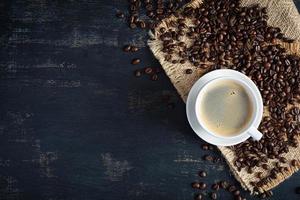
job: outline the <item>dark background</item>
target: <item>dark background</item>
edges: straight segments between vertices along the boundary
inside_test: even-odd
[[[218,164],[205,162],[200,159],[206,153],[199,148],[203,142],[193,132],[189,126],[185,114],[185,106],[164,73],[159,75],[160,80],[153,82],[146,76],[136,79],[132,73],[134,69],[149,66],[160,66],[146,46],[147,35],[146,31],[130,30],[122,19],[114,18],[117,10],[127,10],[127,1],[115,0],[22,0],[6,1],[0,0],[0,7],[0,125],[0,199],[75,200],[95,199],[99,200],[134,199],[158,200],[162,199],[187,200],[193,199],[194,190],[190,186],[191,181],[198,180],[197,172],[201,169],[208,171],[207,184],[226,179],[236,183],[224,161]],[[300,174],[296,173],[273,191],[275,200],[300,199],[294,192],[295,187],[300,185]],[[137,45],[142,49],[136,54],[123,53],[121,49],[123,45],[128,43]],[[139,66],[132,66],[129,61],[137,55],[143,60]],[[219,193],[222,199],[232,199],[230,193]],[[171,106],[162,99],[170,97]],[[300,9],[300,0],[295,3]],[[246,194],[247,199],[256,199]],[[217,151],[211,154],[219,155]]]

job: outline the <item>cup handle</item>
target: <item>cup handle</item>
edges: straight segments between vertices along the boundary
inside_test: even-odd
[[[248,133],[253,139],[257,141],[261,139],[263,135],[262,134],[261,132],[257,130],[258,129],[252,126],[248,131]]]

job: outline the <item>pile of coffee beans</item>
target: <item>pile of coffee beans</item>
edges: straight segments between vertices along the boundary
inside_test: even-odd
[[[272,179],[276,179],[278,174],[288,170],[288,165],[299,166],[299,160],[287,161],[284,157],[285,153],[289,152],[289,148],[298,147],[300,131],[300,109],[292,105],[299,103],[300,91],[300,57],[287,53],[284,48],[277,44],[278,41],[290,43],[294,41],[284,37],[279,28],[267,26],[267,10],[256,5],[249,7],[241,7],[239,0],[205,0],[199,8],[185,7],[182,13],[177,15],[177,20],[168,20],[168,29],[163,27],[159,29],[159,37],[163,45],[162,50],[165,56],[165,60],[172,63],[187,63],[194,67],[208,72],[215,69],[227,68],[239,71],[250,77],[258,87],[263,97],[264,105],[268,107],[270,116],[264,118],[259,128],[264,136],[260,141],[249,140],[232,148],[235,152],[237,158],[234,164],[240,172],[243,168],[252,175],[254,167],[259,167],[263,170],[268,170],[268,174],[258,173],[258,181],[252,183],[254,187],[261,187]],[[276,161],[273,167],[264,165],[271,159]],[[205,156],[205,160],[212,161],[212,156]],[[187,74],[193,73],[190,69]]]

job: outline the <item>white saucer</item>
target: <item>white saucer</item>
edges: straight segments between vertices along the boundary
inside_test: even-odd
[[[222,69],[220,70],[216,70],[209,73],[203,76],[194,84],[189,93],[187,100],[186,107],[187,117],[190,124],[195,133],[201,138],[207,142],[215,145],[222,146],[230,146],[235,145],[244,141],[248,139],[251,135],[244,134],[231,138],[225,139],[227,138],[219,138],[205,131],[202,128],[197,120],[195,109],[196,100],[200,90],[206,83],[214,79],[221,77],[231,77],[238,78],[246,83],[251,89],[255,91],[255,96],[261,105],[259,111],[260,115],[256,117],[255,121],[253,123],[254,128],[258,128],[262,118],[263,109],[263,105],[262,98],[258,89],[252,80],[245,75],[241,73],[234,70],[226,69]]]

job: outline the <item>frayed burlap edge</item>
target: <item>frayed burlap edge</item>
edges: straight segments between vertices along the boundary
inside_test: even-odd
[[[158,30],[162,27],[168,28],[168,22],[177,18],[174,16],[170,16],[161,22],[154,32],[150,32],[150,37],[148,44],[152,52],[159,61],[169,78],[184,101],[186,101],[189,91],[193,85],[205,72],[205,70],[193,67],[190,63],[182,64],[175,64],[165,61],[164,54],[161,50],[162,48],[162,43],[158,37]],[[279,1],[275,0],[242,0],[242,5],[246,6],[257,3],[263,6],[267,7],[269,17],[268,24],[272,26],[280,27],[282,31],[287,37],[300,41],[300,17],[296,8],[292,0],[283,0]],[[249,174],[243,169],[239,172],[233,163],[236,157],[234,153],[230,148],[222,147],[218,147],[225,158],[232,172],[236,178],[241,184],[243,188],[253,193],[253,186],[249,183],[252,181],[257,181],[255,174],[256,172],[260,171],[267,175],[267,171],[256,168],[253,169],[254,173],[250,174]],[[259,192],[267,191],[273,188],[289,177],[294,173],[299,170],[300,166],[293,167],[288,163],[283,167],[288,167],[288,171],[278,174],[277,179],[273,179],[265,185],[259,188]],[[278,42],[287,49],[290,53],[300,55],[300,42],[295,42],[291,44],[287,43]],[[300,147],[296,148],[290,147],[290,152],[284,155],[289,161],[300,158]],[[199,7],[203,0],[195,0],[185,6]],[[185,74],[184,71],[189,68],[192,68],[194,72],[191,74]],[[271,165],[278,160],[273,159],[267,164]],[[264,112],[265,117],[268,112]]]

